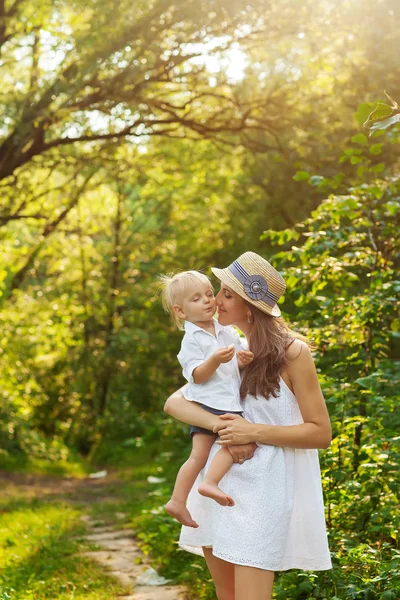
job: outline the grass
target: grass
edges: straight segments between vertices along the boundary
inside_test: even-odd
[[[72,455],[65,459],[52,460],[48,458],[29,456],[24,454],[12,455],[0,450],[0,470],[11,473],[42,474],[60,476],[81,478],[86,476],[90,470],[89,465],[78,455]]]
[[[86,547],[83,537],[85,528],[80,518],[82,511],[61,502],[50,502],[43,500],[10,500],[7,504],[3,503],[0,527],[0,600],[72,600],[109,600],[125,590],[115,580],[105,573],[103,568],[95,562],[82,557],[77,558],[77,554]]]
[[[140,452],[132,448],[126,449],[122,460],[123,468],[113,472],[110,483],[91,486],[80,480],[83,473],[101,468],[75,462],[65,468],[62,462],[55,462],[49,467],[48,462],[33,461],[15,464],[15,470],[10,462],[2,476],[8,484],[0,498],[0,600],[110,600],[127,591],[120,585],[94,561],[77,555],[81,552],[94,548],[84,540],[86,527],[80,516],[85,514],[93,518],[100,524],[131,528],[137,531],[145,555],[150,553],[152,546],[141,530],[143,517],[152,518],[152,511],[158,512],[169,492],[177,464],[168,476],[169,483],[161,487],[146,481],[149,475],[164,479],[164,455],[155,460],[156,450],[150,446]],[[156,551],[151,563],[161,572],[167,571],[169,576],[176,577],[176,569],[170,569],[177,548],[175,542],[180,526],[164,514],[156,517],[157,529],[160,516],[168,523],[161,523],[160,538],[152,540],[159,545],[161,553]],[[62,479],[57,477],[55,473],[75,477],[75,483],[72,487],[62,486]],[[172,546],[174,553],[163,557],[165,543]],[[117,518],[117,513],[124,513],[123,518]]]
[[[96,467],[88,465],[79,466],[79,461],[74,461],[68,473],[77,472],[76,486],[61,486],[63,480],[47,476],[34,485],[26,485],[27,477],[8,475],[13,482],[0,500],[0,600],[112,600],[124,590],[94,562],[77,556],[80,551],[90,549],[83,537],[85,528],[80,518],[83,514],[91,516],[96,522],[134,529],[143,553],[151,557],[151,565],[162,575],[185,586],[196,600],[215,600],[215,590],[203,559],[180,550],[177,545],[180,526],[164,512],[163,506],[169,497],[178,468],[188,453],[188,440],[175,435],[169,448],[163,441],[159,445],[143,444],[140,448],[115,444],[99,448],[100,464]],[[391,558],[386,548],[383,554],[367,544],[361,544],[356,540],[342,557],[336,557],[334,571],[318,573],[304,572],[294,570],[277,574],[274,592],[275,600],[310,600],[394,600],[399,597],[400,565],[400,553],[392,548]],[[110,464],[114,466],[111,477],[102,484],[90,485],[80,479],[83,472],[108,468]],[[46,464],[35,463],[35,468],[47,474],[49,470]],[[54,463],[51,472],[65,472],[64,466]],[[353,538],[358,532],[348,532]],[[29,469],[25,463],[21,471]],[[336,537],[342,534],[333,532]]]
[[[81,460],[74,460],[70,462],[33,459],[26,461],[14,458],[0,463],[3,474],[4,489],[0,499],[0,600],[110,600],[129,591],[121,585],[96,562],[79,554],[94,548],[84,540],[86,525],[81,519],[82,515],[91,515],[100,520],[116,524],[115,512],[123,511],[124,501],[120,502],[121,486],[118,481],[106,486],[88,486],[81,480],[84,474],[97,469]],[[73,487],[62,486],[63,480],[60,476],[67,476]],[[147,492],[136,490],[142,499]],[[116,498],[111,502],[106,500],[112,495]]]

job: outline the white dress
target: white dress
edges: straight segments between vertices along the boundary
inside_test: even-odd
[[[327,539],[318,450],[291,449],[268,445],[259,445],[252,459],[233,466],[220,482],[220,488],[234,499],[235,507],[224,507],[212,500],[199,495],[197,488],[213,456],[221,447],[214,443],[207,464],[196,480],[188,499],[188,510],[199,525],[198,529],[182,526],[179,544],[181,548],[203,556],[202,546],[210,546],[215,556],[232,563],[275,571],[281,571],[294,568],[306,570],[326,570],[332,568]],[[303,422],[296,398],[281,377],[279,397],[267,399],[248,395],[243,402],[244,417],[251,422],[278,425],[295,425]]]

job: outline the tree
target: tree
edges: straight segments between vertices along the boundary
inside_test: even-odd
[[[202,57],[227,50],[233,42],[252,38],[257,31],[257,7],[268,13],[267,3],[256,3],[252,8],[239,1],[231,5],[227,2],[178,2],[171,0],[132,3],[120,0],[116,6],[102,0],[90,0],[83,11],[72,3],[50,1],[36,5],[17,1],[7,9],[2,0],[3,25],[2,30],[2,68],[5,84],[0,98],[5,114],[0,151],[0,179],[4,179],[37,156],[58,148],[78,143],[122,139],[145,139],[149,136],[202,137],[218,138],[227,133],[239,134],[243,131],[268,127],[273,118],[259,122],[256,111],[263,99],[255,97],[246,102],[238,100],[225,78],[215,89],[210,86]]]

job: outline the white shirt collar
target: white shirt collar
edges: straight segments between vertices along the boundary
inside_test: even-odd
[[[185,321],[184,326],[185,332],[194,334],[195,332],[200,331],[212,335],[211,333],[189,321]],[[217,336],[219,332],[223,329],[223,327],[214,317],[213,320],[216,336]]]

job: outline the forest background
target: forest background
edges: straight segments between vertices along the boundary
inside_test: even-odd
[[[275,598],[394,599],[400,595],[400,564],[396,518],[399,462],[399,325],[395,315],[398,289],[399,166],[400,32],[399,6],[397,0],[203,0],[69,1],[61,0],[0,0],[0,224],[1,246],[0,285],[0,467],[6,471],[55,472],[79,476],[95,465],[108,468],[139,466],[143,472],[161,475],[134,520],[143,546],[161,572],[189,585],[196,598],[213,598],[212,587],[202,562],[176,549],[177,525],[161,510],[178,467],[189,451],[187,428],[168,419],[162,410],[167,395],[184,383],[176,359],[181,337],[161,308],[156,283],[157,274],[190,268],[208,270],[211,265],[225,266],[246,249],[261,253],[283,273],[289,286],[280,308],[293,327],[317,343],[315,359],[333,427],[333,445],[320,453],[333,571],[324,573],[287,572],[277,577]],[[2,581],[0,598],[12,598],[12,575]]]

